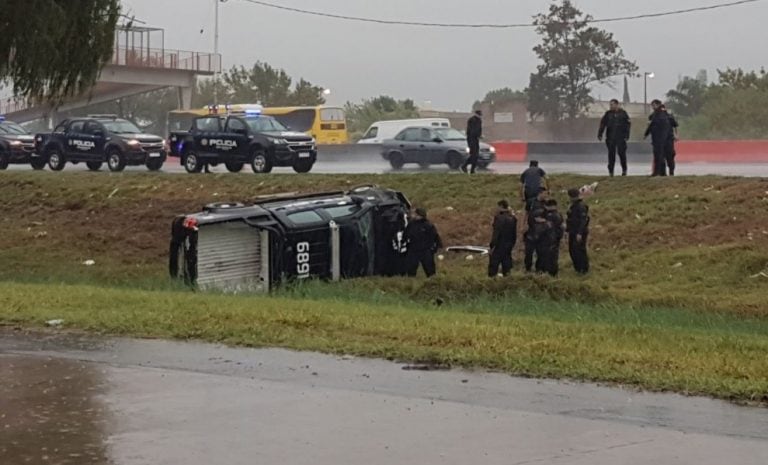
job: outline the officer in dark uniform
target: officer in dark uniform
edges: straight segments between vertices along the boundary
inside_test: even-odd
[[[404,239],[406,243],[407,251],[406,256],[408,276],[416,276],[419,266],[422,266],[427,277],[430,277],[436,274],[435,256],[436,252],[443,247],[441,239],[434,225],[428,221],[426,209],[421,208],[417,208],[413,217],[409,222],[405,230]]]
[[[590,222],[589,209],[580,197],[580,191],[576,188],[572,188],[567,192],[572,202],[567,214],[567,227],[569,246],[569,251],[575,271],[580,274],[587,274],[589,270],[589,261],[587,251],[587,243],[589,232],[589,224]]]
[[[670,134],[672,131],[669,115],[664,111],[660,100],[653,100],[652,107],[654,111],[649,117],[649,124],[644,137],[646,138],[650,135],[652,139],[653,151],[653,176],[666,176],[666,151],[668,146]]]
[[[500,267],[503,275],[508,276],[513,266],[512,254],[517,238],[517,220],[513,213],[510,211],[509,204],[505,199],[498,202],[498,210],[494,218],[492,238],[490,244],[490,252],[488,273],[489,277],[493,277],[497,275]]]
[[[545,203],[547,226],[547,230],[544,236],[542,246],[544,254],[542,270],[552,276],[556,276],[559,272],[559,258],[560,246],[564,233],[564,220],[558,209],[557,201],[553,199],[549,199]]]
[[[662,105],[662,109],[667,113],[669,120],[671,129],[669,134],[665,151],[665,160],[670,176],[674,176],[676,166],[675,159],[676,155],[675,142],[677,141],[679,133],[679,125],[676,119],[672,113],[668,111],[665,105]]]
[[[468,119],[466,133],[469,152],[469,156],[461,167],[461,170],[466,173],[468,166],[472,166],[470,173],[474,174],[478,163],[480,148],[480,140],[482,136],[483,129],[482,116],[481,110],[476,110],[473,115]]]
[[[546,174],[544,170],[539,167],[538,161],[531,160],[528,168],[520,175],[521,191],[521,197],[525,205],[526,212],[531,211],[535,199],[540,195],[542,188],[546,189]]]
[[[547,213],[543,202],[535,202],[532,209],[528,214],[527,222],[528,226],[524,236],[525,244],[525,256],[524,263],[526,272],[532,272],[534,264],[534,255],[536,255],[536,271],[543,272],[544,266],[544,260],[546,253],[544,249],[544,237],[548,228],[546,217]]]
[[[619,156],[623,176],[627,176],[627,142],[630,136],[631,128],[631,121],[629,116],[626,111],[621,108],[618,100],[614,99],[610,101],[610,110],[606,112],[601,121],[598,133],[598,138],[601,142],[605,133],[605,139],[608,150],[608,170],[610,176],[614,176],[614,170],[617,152]]]

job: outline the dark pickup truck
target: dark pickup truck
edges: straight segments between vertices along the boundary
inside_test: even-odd
[[[53,171],[61,171],[68,162],[75,163],[84,162],[91,171],[98,171],[106,161],[109,171],[119,172],[129,165],[144,165],[153,172],[161,169],[167,156],[167,152],[164,140],[158,136],[144,133],[131,122],[111,115],[67,119],[60,123],[52,133],[43,133],[35,135],[35,144],[36,152]]]
[[[240,172],[245,164],[250,164],[254,173],[269,173],[275,167],[291,167],[298,173],[305,173],[311,170],[316,160],[317,152],[314,139],[304,133],[292,132],[275,119],[269,116],[247,113],[242,115],[236,114],[203,116],[193,119],[191,131],[181,132],[171,132],[169,136],[171,155],[180,157],[180,161],[188,173],[199,173],[206,164],[215,166],[222,162],[230,172]]]
[[[5,170],[11,164],[30,164],[36,169],[43,169],[46,163],[39,157],[35,157],[34,136],[18,124],[4,119],[0,116],[0,170]]]

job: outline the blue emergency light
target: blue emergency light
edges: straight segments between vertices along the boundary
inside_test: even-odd
[[[262,114],[262,110],[250,109],[245,111],[245,115],[248,116],[259,116]]]
[[[4,122],[6,120],[5,116],[0,115],[0,123]]]

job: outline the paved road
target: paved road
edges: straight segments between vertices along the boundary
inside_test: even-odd
[[[68,335],[23,334],[0,331],[0,456],[3,464],[14,465],[26,463],[148,465],[269,464],[314,465],[365,464],[585,464],[744,465],[768,463],[768,409],[739,407],[707,399],[643,393],[591,385],[514,378],[498,374],[405,370],[403,365],[382,361],[273,350],[234,349],[217,346],[158,341],[104,340]]]
[[[718,175],[760,177],[768,177],[768,164],[723,164],[701,163],[678,164],[678,175]],[[374,157],[367,157],[359,161],[342,160],[332,161],[318,161],[311,172],[326,174],[332,173],[347,174],[381,174],[394,172],[387,163]],[[543,164],[542,167],[550,173],[573,173],[589,175],[605,175],[607,170],[604,164],[599,163],[571,162]],[[489,172],[503,174],[518,174],[528,167],[525,163],[495,163]],[[426,170],[422,170],[417,167],[407,166],[401,173],[449,173],[448,167],[436,166]],[[186,174],[176,159],[169,159],[162,172],[176,174]],[[650,167],[642,165],[631,165],[630,170],[630,175],[650,175]],[[83,164],[66,166],[65,171],[82,171],[87,170]],[[29,166],[20,165],[11,165],[10,170],[32,171]],[[126,172],[147,172],[144,167],[128,167]],[[274,173],[293,173],[292,168],[275,168]],[[228,173],[224,167],[220,166],[213,169],[214,173]],[[247,167],[243,169],[242,175],[253,175]]]

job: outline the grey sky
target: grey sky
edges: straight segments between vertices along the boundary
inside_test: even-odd
[[[264,8],[238,0],[229,0],[220,7],[221,20],[220,47],[226,69],[235,64],[249,65],[259,60],[284,68],[295,78],[302,77],[333,90],[329,103],[339,104],[384,94],[400,98],[413,98],[419,105],[430,100],[434,108],[447,110],[466,109],[490,89],[502,87],[524,88],[537,63],[532,49],[538,39],[533,30],[442,30],[354,23],[307,16]],[[715,69],[729,66],[758,69],[766,64],[768,0],[733,8],[666,18],[607,24],[600,26],[614,33],[630,59],[636,60],[641,69],[656,72],[657,78],[649,83],[649,98],[661,96],[676,83],[679,75],[692,74],[706,68],[714,79]],[[287,6],[352,15],[390,19],[460,22],[514,23],[529,21],[532,15],[548,9],[548,0],[272,0]],[[213,22],[214,0],[122,0],[126,8],[149,25],[166,28],[166,48],[207,51],[213,49]],[[621,16],[709,5],[723,0],[575,0],[578,7],[596,17]],[[629,83],[633,100],[642,101],[642,78]],[[614,92],[599,88],[596,94],[605,99],[621,95],[620,87]]]

